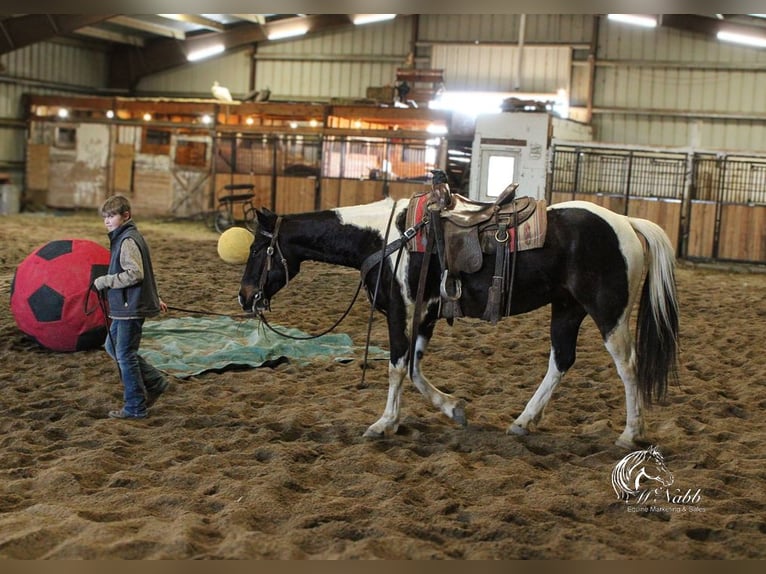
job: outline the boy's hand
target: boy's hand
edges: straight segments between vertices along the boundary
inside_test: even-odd
[[[107,288],[106,281],[106,275],[101,275],[103,276],[96,277],[93,283],[93,287],[98,291],[101,291],[106,289]]]

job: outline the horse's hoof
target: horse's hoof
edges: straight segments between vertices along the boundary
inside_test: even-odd
[[[384,433],[376,430],[371,427],[370,427],[363,433],[363,437],[365,438],[376,439],[380,439],[385,437]]]
[[[455,405],[452,411],[452,415],[451,417],[453,421],[463,427],[467,427],[467,420],[465,410],[465,401],[461,400]]]
[[[512,435],[521,436],[525,436],[529,434],[529,430],[513,422],[508,428],[506,432],[507,434]]]

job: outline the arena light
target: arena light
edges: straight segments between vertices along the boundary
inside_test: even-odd
[[[305,35],[308,31],[308,25],[302,25],[300,26],[295,26],[287,28],[276,29],[267,33],[267,39],[272,41]]]
[[[397,14],[355,14],[352,18],[352,22],[356,25],[362,25],[379,22],[391,20],[395,18]]]
[[[448,129],[445,125],[432,124],[427,125],[426,131],[431,134],[436,135],[443,135],[448,133]]]
[[[219,44],[214,44],[207,47],[192,51],[187,54],[186,57],[188,61],[198,61],[225,52],[225,47],[223,43],[217,43]]]
[[[723,31],[718,31],[716,35],[717,39],[728,42],[755,47],[766,47],[766,37],[747,34],[738,33],[722,30]]]
[[[657,20],[655,17],[651,16],[632,14],[608,14],[608,20],[639,26],[649,28],[655,28],[657,25]]]

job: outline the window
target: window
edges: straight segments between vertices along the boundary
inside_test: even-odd
[[[163,154],[168,154],[170,150],[170,143],[171,135],[170,131],[150,128],[146,128],[143,132],[143,139],[141,149],[142,153],[162,155]]]
[[[58,126],[55,131],[55,137],[54,146],[59,148],[74,149],[76,146],[76,128],[72,127],[62,127]]]

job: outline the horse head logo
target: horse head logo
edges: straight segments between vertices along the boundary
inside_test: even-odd
[[[673,483],[673,476],[666,466],[662,455],[657,447],[651,445],[648,449],[635,451],[624,457],[614,468],[611,475],[612,485],[617,495],[618,499],[627,501],[631,496],[649,488],[668,487]]]

